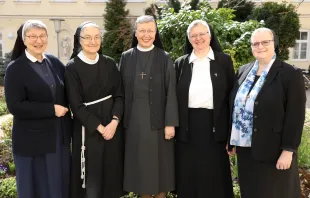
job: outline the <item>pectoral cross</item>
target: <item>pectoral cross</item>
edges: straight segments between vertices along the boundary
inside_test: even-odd
[[[142,80],[144,76],[145,76],[147,75],[143,72],[140,74],[139,74],[141,77]]]

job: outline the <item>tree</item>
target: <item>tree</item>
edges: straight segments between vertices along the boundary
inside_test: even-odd
[[[5,58],[0,57],[0,85],[3,85],[4,83],[4,78],[6,70],[8,64],[10,63],[11,59],[12,52],[8,52],[10,53],[6,53],[4,57]]]
[[[128,18],[129,10],[125,10],[126,2],[123,0],[110,0],[106,5],[104,17],[105,25],[105,32],[103,37],[102,48],[102,53],[111,57],[117,62],[119,61],[122,52],[130,48],[131,41],[132,37],[132,26]]]
[[[174,9],[174,12],[178,13],[181,8],[181,2],[180,4],[179,0],[169,0],[168,3],[168,5],[169,7]]]
[[[250,43],[250,37],[252,32],[256,29],[263,26],[263,23],[251,20],[250,21],[242,22],[233,21],[234,15],[232,9],[222,8],[216,10],[209,7],[207,3],[203,2],[199,10],[190,10],[190,6],[185,4],[178,13],[174,13],[172,9],[163,9],[163,18],[158,22],[158,26],[163,44],[165,50],[169,52],[172,58],[175,59],[183,55],[187,28],[191,22],[197,19],[202,19],[209,23],[213,28],[225,52],[231,55],[232,59],[233,59],[235,68],[247,63],[254,59],[251,52]]]
[[[191,0],[190,2],[191,10],[195,10],[199,9],[199,0]]]
[[[218,3],[218,7],[216,8],[229,8],[235,10],[234,15],[235,13],[235,17],[234,20],[241,22],[243,22],[247,20],[248,16],[250,16],[252,13],[255,7],[255,3],[249,0],[222,0]]]
[[[297,39],[298,39],[299,35],[300,24],[298,15],[296,12],[295,7],[291,4],[282,3],[280,4],[271,2],[267,2],[260,7],[256,8],[250,18],[258,21],[263,20],[268,28],[272,29],[278,37],[279,40],[280,52],[278,57],[283,60],[289,59],[289,48],[294,47]]]
[[[149,7],[145,9],[145,15],[149,15],[153,16],[155,20],[160,19],[161,19],[161,15],[162,7],[161,7],[156,4],[150,4],[150,6]]]

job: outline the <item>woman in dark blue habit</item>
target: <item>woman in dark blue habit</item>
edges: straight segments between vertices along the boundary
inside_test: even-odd
[[[7,69],[5,77],[5,92],[6,100],[9,111],[13,114],[14,118],[12,134],[13,152],[16,171],[17,189],[19,198],[69,198],[70,159],[71,117],[68,111],[68,106],[65,94],[64,77],[65,66],[55,57],[44,53],[48,42],[48,38],[46,25],[42,22],[37,20],[29,20],[22,25],[17,32],[17,37],[13,51],[12,60]]]

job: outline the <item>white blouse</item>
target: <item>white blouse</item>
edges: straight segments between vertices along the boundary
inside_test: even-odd
[[[192,74],[192,78],[189,90],[189,102],[188,107],[191,108],[200,108],[213,109],[213,88],[210,73],[210,60],[214,60],[214,53],[211,47],[210,48],[209,52],[207,56],[201,59],[199,59],[195,54],[193,49],[193,51],[190,56],[189,63],[193,63]]]

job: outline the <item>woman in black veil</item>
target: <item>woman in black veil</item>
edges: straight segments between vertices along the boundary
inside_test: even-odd
[[[228,98],[234,82],[234,73],[233,64],[230,56],[223,53],[220,45],[211,27],[205,21],[197,20],[191,23],[188,28],[185,49],[185,55],[179,58],[175,62],[175,66],[177,78],[177,95],[179,111],[180,125],[176,130],[176,181],[178,198],[203,198],[207,197],[226,198],[233,198],[233,193],[229,157],[225,149],[228,138],[229,124],[229,109]]]
[[[105,55],[99,53],[101,42],[101,35],[99,26],[93,22],[88,21],[81,24],[77,29],[74,38],[74,47],[72,56],[66,67],[65,77],[66,81],[68,99],[73,115],[72,157],[71,181],[71,198],[120,198],[123,194],[123,160],[124,150],[123,133],[122,126],[118,124],[122,120],[124,98],[121,77],[113,59]]]
[[[166,197],[166,193],[175,189],[174,164],[174,127],[178,125],[178,116],[176,95],[175,88],[175,72],[172,61],[168,54],[163,49],[159,36],[155,20],[152,16],[146,15],[137,18],[133,37],[132,48],[122,54],[120,65],[120,70],[124,86],[125,100],[124,122],[125,132],[125,152],[124,175],[124,190],[128,192],[134,192],[142,196],[142,198],[151,198],[153,194],[157,198],[162,198]]]
[[[12,141],[14,161],[16,169],[16,173],[17,193],[19,198],[32,198],[36,197],[45,198],[68,198],[69,194],[70,176],[70,151],[71,129],[71,118],[65,92],[64,77],[65,67],[58,58],[50,54],[45,53],[48,43],[48,33],[46,25],[42,21],[36,20],[29,20],[20,26],[17,32],[17,36],[12,55],[12,60],[7,69],[5,79],[5,93],[7,105],[10,112],[14,118],[12,133]]]

